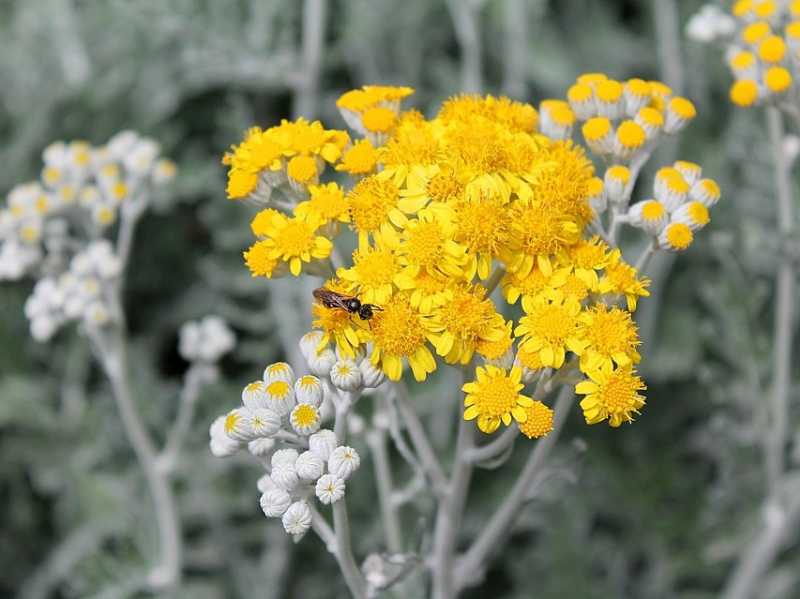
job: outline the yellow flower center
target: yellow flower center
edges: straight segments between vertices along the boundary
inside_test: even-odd
[[[642,218],[647,221],[656,221],[662,218],[666,212],[664,206],[658,201],[653,200],[644,203],[642,207]]]
[[[274,238],[275,247],[283,256],[299,256],[304,253],[311,252],[314,246],[315,232],[311,225],[301,220],[293,219],[286,223],[284,227],[278,230]]]
[[[475,400],[474,406],[480,411],[481,415],[492,417],[499,417],[510,412],[517,404],[519,394],[518,389],[518,384],[504,374],[493,376],[483,383],[478,383],[479,387],[474,393],[470,394],[471,398]]]
[[[358,232],[371,232],[376,230],[387,221],[390,210],[396,206],[398,198],[398,190],[395,184],[389,179],[380,179],[373,177],[369,177],[358,183],[348,196],[351,216],[354,226]]]
[[[228,433],[234,430],[236,426],[240,419],[240,415],[234,412],[230,412],[226,417],[224,423],[224,430]]]
[[[408,234],[403,247],[403,251],[411,263],[429,268],[438,265],[442,258],[443,247],[445,240],[441,226],[435,222],[419,222],[418,226],[408,229]]]
[[[474,339],[493,324],[504,325],[501,319],[494,318],[497,314],[491,301],[482,298],[479,290],[473,291],[466,289],[458,289],[453,291],[453,297],[437,313],[438,319],[447,331],[453,333],[456,337],[464,339]]]
[[[244,254],[244,258],[247,265],[253,276],[260,276],[271,277],[273,271],[277,264],[277,260],[273,255],[272,249],[266,242],[260,241],[250,247]]]
[[[303,427],[312,425],[316,423],[319,417],[317,409],[309,404],[299,404],[292,414],[292,419],[296,425]]]
[[[394,253],[390,250],[367,248],[366,250],[356,252],[354,256],[354,268],[358,282],[364,286],[373,287],[390,284],[396,271],[396,261]]]
[[[426,186],[426,193],[433,201],[444,202],[452,198],[459,198],[463,190],[463,186],[456,178],[452,172],[446,171],[440,171],[429,180]]]
[[[520,323],[528,326],[531,337],[540,338],[553,345],[563,345],[566,339],[574,334],[577,321],[575,317],[563,303],[543,303],[535,307],[531,313],[521,318]]]
[[[396,120],[396,115],[392,110],[382,107],[375,107],[369,109],[362,114],[362,122],[365,128],[371,132],[385,133],[389,131],[395,126]]]
[[[347,205],[342,190],[335,184],[329,184],[310,188],[310,204],[314,211],[318,212],[325,220],[332,220],[337,218],[347,211]]]
[[[285,397],[289,393],[290,389],[290,384],[284,381],[278,380],[279,381],[274,381],[267,385],[267,391],[270,395],[281,398]]]
[[[527,416],[525,422],[518,422],[519,430],[530,439],[540,438],[548,434],[553,428],[553,411],[540,401],[534,401],[533,406],[526,408]]]
[[[582,127],[582,131],[584,138],[588,141],[597,141],[604,138],[609,135],[612,129],[611,123],[609,119],[605,117],[594,117],[587,120]]]
[[[663,126],[664,120],[662,113],[657,109],[650,107],[644,107],[638,111],[638,117],[645,123],[653,127],[659,128]]]
[[[626,148],[638,148],[642,146],[646,139],[646,135],[642,127],[633,121],[628,120],[621,123],[617,130],[617,138],[622,146]]]
[[[618,353],[628,353],[632,347],[638,344],[636,328],[629,313],[616,307],[608,309],[605,305],[601,304],[587,312],[586,325],[583,330],[583,336],[589,343],[589,347],[602,354],[608,356]]]
[[[783,67],[772,67],[767,70],[764,81],[768,89],[774,93],[780,93],[787,90],[792,85],[792,77],[789,71]]]
[[[585,299],[589,293],[589,288],[583,279],[571,273],[567,278],[565,283],[561,286],[559,288],[565,295],[574,297],[579,301]]]
[[[567,102],[555,100],[541,101],[541,108],[542,112],[546,112],[556,124],[567,127],[573,125],[575,121],[575,115]]]
[[[239,199],[247,196],[257,187],[258,178],[256,174],[236,169],[231,169],[228,174],[228,181],[226,190],[228,198],[233,199]]]
[[[669,105],[669,109],[682,119],[693,119],[696,115],[696,110],[692,102],[685,98],[681,97],[675,97],[670,100]]]
[[[771,30],[769,24],[764,21],[759,21],[746,26],[742,31],[741,38],[745,43],[754,44],[765,38],[769,35]]]
[[[595,92],[599,100],[609,103],[617,102],[621,98],[623,91],[623,85],[616,81],[608,79],[597,84],[595,88]]]
[[[351,174],[368,174],[374,170],[378,157],[377,151],[368,140],[365,139],[358,142],[349,150],[345,154],[338,170],[343,170]]]
[[[700,225],[706,225],[710,220],[708,209],[700,202],[691,202],[688,206],[688,214],[692,221]]]
[[[407,298],[403,296],[395,296],[383,306],[383,310],[376,313],[372,320],[371,328],[372,334],[376,347],[387,354],[395,356],[409,356],[413,354],[425,343],[426,337],[422,319],[418,312],[412,308]]]
[[[589,85],[581,84],[575,84],[568,89],[567,97],[570,102],[584,102],[590,100],[592,96],[592,89]]]
[[[289,162],[287,166],[287,173],[290,178],[300,183],[308,183],[314,179],[317,175],[317,167],[315,158],[307,156],[294,156]]]
[[[605,382],[599,385],[598,398],[609,414],[622,414],[626,415],[642,406],[641,399],[637,392],[645,388],[640,378],[632,373],[629,368],[618,368],[611,373]]]
[[[747,79],[742,79],[735,82],[730,89],[730,98],[733,103],[742,107],[748,107],[753,105],[758,99],[758,87],[755,81]]]
[[[671,247],[682,250],[688,248],[693,239],[693,235],[691,229],[686,225],[682,223],[673,223],[667,228],[666,235],[667,240]]]
[[[732,68],[738,70],[746,69],[752,67],[755,63],[755,57],[752,52],[746,51],[742,51],[735,54],[732,58],[730,63]]]
[[[457,229],[455,235],[455,240],[468,248],[471,253],[479,254],[497,255],[509,237],[511,226],[511,220],[509,211],[505,209],[502,199],[496,196],[484,195],[477,201],[466,200],[459,203],[456,209],[457,219]]]

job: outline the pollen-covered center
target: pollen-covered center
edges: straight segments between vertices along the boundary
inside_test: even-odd
[[[618,353],[625,353],[638,342],[636,327],[631,318],[630,313],[615,307],[609,310],[603,304],[590,311],[591,319],[583,331],[583,336],[596,351],[608,355]]]
[[[314,246],[314,230],[305,222],[297,220],[291,220],[284,227],[277,232],[274,238],[276,248],[281,251],[283,255],[298,256],[302,254],[311,252]]]
[[[438,319],[448,331],[460,338],[474,338],[488,325],[495,314],[491,303],[466,290],[459,290],[454,292],[452,299],[437,313]]]
[[[639,407],[637,400],[639,392],[643,387],[638,377],[632,374],[630,370],[626,369],[618,369],[609,375],[608,379],[600,388],[598,395],[600,400],[607,411],[611,414],[625,414]]]
[[[315,159],[307,156],[294,156],[289,162],[287,166],[287,173],[289,177],[301,183],[309,183],[317,174],[317,167]]]
[[[371,177],[363,180],[356,185],[349,195],[349,204],[352,221],[357,231],[362,232],[376,231],[388,218],[389,211],[396,206],[399,193],[395,184],[390,180]]]
[[[575,330],[576,318],[565,305],[556,303],[541,304],[527,316],[520,320],[529,327],[531,337],[539,337],[556,344],[562,344]]]
[[[270,395],[278,397],[283,397],[287,395],[290,389],[290,385],[284,381],[274,381],[267,386],[267,391]]]
[[[478,408],[481,414],[490,417],[500,417],[510,412],[517,404],[518,396],[517,383],[505,376],[494,377],[485,383],[481,384],[480,388],[471,396],[475,401],[474,405]]]
[[[484,197],[477,201],[465,201],[460,203],[457,209],[457,220],[456,241],[466,246],[473,253],[497,255],[501,247],[508,237],[511,224],[509,214],[502,201],[499,197]]]
[[[376,345],[388,354],[398,356],[406,356],[411,355],[424,344],[426,339],[422,319],[417,311],[413,309],[407,298],[400,296],[395,296],[383,306],[383,311],[377,312],[372,321],[372,334]]]
[[[436,265],[442,260],[443,247],[445,240],[441,226],[435,222],[420,222],[417,226],[410,229],[403,249],[411,261],[416,264],[426,267],[431,267]]]
[[[434,201],[440,202],[444,202],[452,198],[459,197],[464,188],[451,172],[442,171],[433,176],[428,182],[426,186],[427,195]]]
[[[354,255],[354,269],[359,282],[363,285],[374,287],[391,283],[396,269],[395,256],[391,251],[379,249],[370,249],[364,252],[359,252]]]
[[[293,421],[300,427],[314,425],[317,421],[319,416],[316,408],[309,404],[300,404],[293,410],[292,417]]]

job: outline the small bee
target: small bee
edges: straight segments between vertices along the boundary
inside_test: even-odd
[[[356,314],[363,320],[370,320],[373,316],[375,311],[379,311],[383,309],[378,306],[373,304],[363,303],[356,297],[345,295],[322,287],[314,290],[313,295],[324,307],[333,309],[338,308],[342,309],[351,314]]]

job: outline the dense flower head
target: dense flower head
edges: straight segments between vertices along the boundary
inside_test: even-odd
[[[231,169],[254,174],[249,197],[269,206],[253,218],[252,229],[258,240],[245,257],[254,274],[274,277],[290,272],[335,277],[315,284],[329,293],[316,293],[311,310],[314,333],[303,338],[304,353],[312,373],[346,390],[382,380],[398,381],[408,369],[418,382],[447,364],[470,369],[478,362],[477,379],[463,388],[467,396],[464,415],[488,433],[515,419],[526,436],[540,438],[553,426],[552,410],[521,392],[525,384],[571,367],[604,385],[607,370],[623,372],[639,362],[637,330],[631,316],[639,298],[648,296],[648,281],[617,249],[614,227],[622,223],[642,228],[657,249],[676,249],[708,222],[708,209],[719,199],[719,188],[693,163],[682,160],[658,172],[652,188],[656,198],[628,206],[639,169],[633,161],[645,159],[662,136],[674,134],[695,117],[695,107],[661,82],[638,79],[618,81],[599,73],[580,75],[563,100],[551,99],[532,105],[494,96],[458,95],[446,100],[432,119],[401,105],[414,91],[406,87],[367,86],[344,93],[336,103],[350,134],[301,120],[262,131],[253,129],[225,160]],[[591,410],[593,423],[601,412],[617,424],[642,406],[632,395],[630,401]],[[590,152],[607,159],[605,173],[596,173]],[[589,150],[572,139],[573,128],[582,133]],[[274,157],[267,154],[270,142],[283,148]],[[330,179],[334,173],[350,175],[350,183]],[[290,169],[289,161],[304,158]]]

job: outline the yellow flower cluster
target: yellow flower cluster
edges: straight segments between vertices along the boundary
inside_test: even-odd
[[[370,85],[341,95],[337,105],[351,130],[365,137],[353,143],[344,133],[301,120],[264,131],[254,128],[224,161],[229,165],[229,196],[266,200],[280,186],[289,192],[291,216],[268,207],[255,216],[251,227],[259,240],[244,255],[254,276],[299,275],[305,262],[328,268],[327,290],[373,305],[367,321],[341,307],[315,302],[312,327],[321,331],[318,353],[333,343],[342,355],[354,357],[363,353],[392,380],[400,380],[406,364],[419,382],[443,364],[468,366],[477,355],[484,359],[474,381],[465,385],[465,419],[476,419],[479,429],[488,433],[515,420],[525,435],[539,438],[552,428],[553,412],[541,402],[521,394],[525,383],[563,368],[575,368],[587,376],[577,387],[587,423],[607,420],[612,427],[631,420],[644,403],[635,366],[639,361],[637,329],[631,317],[639,298],[648,296],[648,283],[612,244],[589,227],[598,216],[594,200],[628,181],[626,166],[608,169],[625,181],[597,178],[583,148],[567,139],[563,123],[606,118],[612,140],[610,153],[629,160],[640,136],[642,146],[652,139],[652,126],[674,132],[694,116],[694,107],[659,83],[632,80],[622,84],[596,74],[582,77],[570,91],[568,101],[547,101],[538,112],[533,106],[503,98],[462,95],[445,101],[433,119],[399,106],[412,89]],[[330,240],[348,228],[353,232],[357,245],[348,260],[340,265]],[[354,179],[352,186],[320,181],[326,163]],[[314,161],[313,177],[293,176],[290,161],[306,156]],[[519,302],[523,313],[515,323],[503,314]],[[491,294],[499,284],[500,290],[497,304]]]
[[[800,47],[800,1],[782,2],[750,0],[739,0],[732,6],[732,12],[739,26],[736,38],[727,51],[727,63],[735,78],[730,90],[730,100],[740,107],[749,107],[766,100],[781,97],[791,89],[796,75],[796,64]]]

